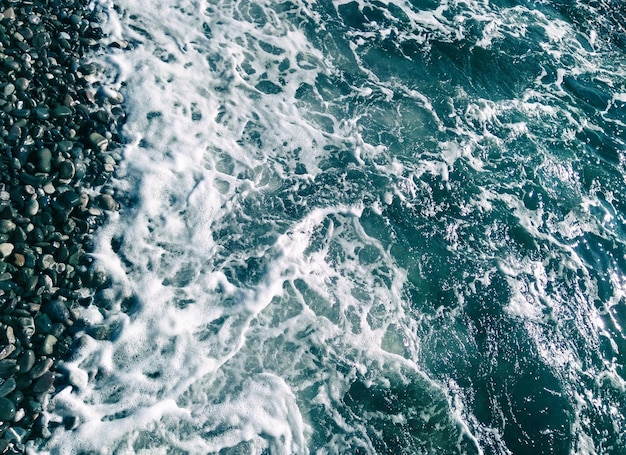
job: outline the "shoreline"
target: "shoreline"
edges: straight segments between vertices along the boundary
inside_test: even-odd
[[[59,362],[70,357],[76,348],[77,336],[84,332],[105,339],[109,335],[89,327],[76,309],[97,304],[97,293],[108,286],[108,277],[93,268],[90,256],[92,233],[107,219],[107,212],[119,210],[114,193],[107,185],[120,159],[121,129],[125,118],[122,95],[99,85],[104,69],[88,61],[88,57],[104,49],[97,8],[90,10],[90,2],[82,0],[65,5],[45,1],[23,2],[10,0],[0,12],[0,199],[0,453],[22,452],[26,442],[47,439],[53,426],[72,427],[71,417],[59,422],[46,422],[45,411],[50,396],[70,384],[72,379],[59,367]],[[123,47],[123,42],[109,45]]]

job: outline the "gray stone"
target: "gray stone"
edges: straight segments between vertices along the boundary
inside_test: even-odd
[[[35,323],[33,317],[22,317],[18,319],[18,323],[20,327],[22,333],[28,340],[35,332]],[[33,276],[35,283],[36,285],[38,278],[38,276]]]
[[[14,249],[14,245],[11,243],[6,242],[4,243],[0,243],[0,257],[7,257],[12,253]]]
[[[102,151],[106,150],[106,149],[108,145],[108,141],[105,137],[98,133],[92,133],[89,135],[89,139],[92,145],[97,149]]]
[[[5,344],[0,351],[0,360],[4,359],[11,355],[16,349],[15,345],[11,344]]]
[[[53,267],[55,263],[54,258],[51,254],[46,254],[41,257],[41,267],[44,269],[49,269]]]
[[[49,355],[53,354],[54,350],[54,347],[58,341],[56,337],[50,334],[48,334],[44,339],[41,345],[41,354],[44,355]]]
[[[105,210],[113,211],[118,210],[119,206],[118,204],[112,196],[107,194],[102,194],[98,196],[97,200],[100,207]]]
[[[7,84],[6,84],[3,90],[3,92],[5,96],[9,96],[11,95],[15,92],[15,88],[14,84],[10,83],[9,83]]]
[[[27,216],[31,216],[31,217],[35,215],[39,212],[39,203],[37,199],[31,199],[25,203],[25,213]]]
[[[23,77],[22,77],[15,79],[15,86],[18,90],[22,90],[22,91],[27,89],[29,85],[30,81],[27,79]]]
[[[9,233],[14,231],[16,227],[16,225],[13,221],[5,219],[1,219],[3,220],[0,220],[0,233]]]
[[[29,376],[32,379],[37,379],[42,376],[49,371],[53,364],[53,360],[50,358],[45,358],[34,365],[30,371]]]
[[[15,344],[16,340],[16,338],[14,334],[13,327],[9,326],[8,325],[5,329],[5,339],[7,343],[11,344]]]
[[[12,7],[8,7],[10,8],[5,9],[2,14],[5,19],[15,19],[15,13],[13,8]]]
[[[53,384],[54,380],[54,374],[50,372],[47,372],[38,379],[34,384],[32,389],[35,394],[42,394],[48,392]]]

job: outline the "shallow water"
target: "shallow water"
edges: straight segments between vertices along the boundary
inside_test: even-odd
[[[105,320],[99,310],[85,310],[85,317],[114,331],[112,341],[98,341],[86,336],[80,354],[66,365],[73,384],[53,398],[50,421],[63,422],[43,450],[53,453],[387,454],[620,454],[626,444],[626,230],[625,226],[626,12],[622,1],[524,1],[268,1],[123,0],[101,3],[111,39],[127,39],[132,49],[95,57],[110,70],[110,85],[124,93],[128,115],[124,156],[115,184],[125,207],[100,230],[95,258],[115,284],[100,297],[117,315]]]

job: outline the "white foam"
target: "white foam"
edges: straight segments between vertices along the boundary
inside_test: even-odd
[[[522,37],[533,22],[547,32],[546,53],[556,60],[580,46],[569,25],[521,7],[497,9],[482,1],[443,2],[434,10],[419,10],[410,2],[397,2],[409,25],[385,10],[388,26],[379,30],[350,30],[348,43],[366,83],[354,87],[341,78],[340,56],[323,54],[297,25],[310,23],[325,30],[315,6],[303,0],[282,11],[274,1],[208,2],[197,0],[157,0],[148,6],[142,0],[122,0],[122,18],[115,15],[112,2],[106,2],[112,39],[128,39],[134,48],[103,57],[117,72],[109,84],[124,93],[129,116],[124,132],[129,138],[116,187],[137,198],[98,233],[97,263],[112,275],[121,297],[135,295],[140,303],[131,315],[120,314],[107,319],[92,309],[83,313],[90,322],[119,324],[116,341],[86,340],[77,360],[64,365],[71,374],[71,387],[55,396],[51,416],[76,415],[77,427],[73,432],[55,431],[46,448],[52,453],[75,453],[85,449],[100,453],[211,453],[230,448],[247,453],[308,453],[315,438],[328,437],[318,452],[345,453],[357,446],[373,452],[367,419],[346,408],[346,396],[355,380],[390,391],[396,383],[427,391],[434,405],[387,416],[395,425],[415,416],[426,422],[443,412],[449,415],[443,426],[460,441],[447,441],[454,450],[463,438],[478,453],[484,440],[505,451],[502,433],[471,416],[472,394],[451,380],[442,385],[421,371],[424,325],[435,333],[445,319],[462,324],[464,298],[502,274],[510,290],[506,315],[524,325],[546,364],[582,375],[582,368],[573,347],[543,330],[564,314],[594,344],[601,326],[591,305],[597,290],[589,276],[583,277],[588,295],[574,294],[584,303],[574,312],[551,290],[556,282],[554,261],[565,271],[578,270],[584,262],[575,252],[575,242],[588,232],[606,235],[614,222],[606,209],[601,220],[592,215],[574,166],[554,157],[535,132],[545,123],[561,125],[559,141],[575,140],[580,112],[565,112],[561,103],[564,69],[550,85],[535,79],[519,100],[486,100],[459,90],[446,92],[450,112],[440,116],[435,103],[410,81],[381,77],[364,63],[363,50],[380,38],[420,42],[425,56],[432,41],[472,40],[489,49],[504,37]],[[418,220],[443,221],[445,248],[489,266],[465,272],[465,283],[452,283],[459,306],[421,313],[418,302],[406,302],[410,275],[425,275],[418,247],[410,271],[398,266],[392,250],[395,233],[388,214],[397,204]],[[572,209],[562,216],[525,207],[518,188],[493,180],[507,156],[490,157],[492,148],[516,154],[515,140],[525,140],[536,148],[530,158],[539,160],[536,177],[554,200],[567,196]],[[486,225],[478,246],[461,242],[464,228],[496,210],[507,210],[525,234],[554,250],[541,260],[518,256],[497,224]],[[338,188],[329,196],[302,198],[299,191],[327,191],[319,181],[333,151],[350,157],[350,170],[376,169],[389,183],[388,189],[367,188],[367,198],[353,194],[344,174],[332,175]],[[454,217],[449,214],[460,171],[468,166],[484,179]],[[380,140],[378,128],[396,136],[406,147],[392,153]],[[582,50],[574,62],[579,73],[594,67],[594,55]],[[372,211],[387,232],[372,233],[364,221]],[[438,203],[426,177],[432,177],[450,197]],[[612,276],[616,302],[624,293],[623,277]],[[603,383],[622,391],[618,376],[606,372]],[[580,421],[579,447],[593,448]],[[350,87],[347,95],[332,85],[337,81]],[[119,254],[113,251],[112,242],[121,243]],[[359,0],[360,9],[375,3]],[[334,2],[335,12],[348,1]]]

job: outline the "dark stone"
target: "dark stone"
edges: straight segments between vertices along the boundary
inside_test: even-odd
[[[7,398],[3,397],[0,400],[0,421],[11,421],[15,417],[16,411],[16,407],[14,403]]]
[[[72,116],[73,114],[72,110],[68,107],[63,105],[57,107],[52,110],[51,115],[56,118],[67,118]]]
[[[45,120],[49,118],[50,116],[50,112],[48,108],[46,107],[36,107],[33,111],[34,114],[37,119],[41,120]]]
[[[49,34],[45,32],[41,32],[33,36],[32,43],[32,45],[36,48],[40,49],[49,47],[51,43],[52,42]]]
[[[16,382],[14,378],[10,377],[0,384],[0,397],[5,397],[15,390],[16,388]]]
[[[0,361],[0,378],[7,378],[17,372],[19,368],[15,359],[4,359]]]
[[[43,148],[36,151],[34,157],[35,161],[34,163],[39,171],[44,173],[48,173],[51,171],[52,153],[49,148]]]
[[[74,190],[69,190],[58,196],[56,200],[62,209],[68,210],[79,205],[80,201],[80,197]]]
[[[39,378],[49,371],[53,364],[53,360],[50,358],[45,358],[34,365],[30,371],[29,376],[32,379],[37,379]]]
[[[30,350],[25,350],[18,359],[18,365],[20,368],[20,372],[24,374],[29,372],[35,364],[36,358],[34,351]]]
[[[47,372],[37,379],[33,385],[33,392],[38,395],[49,391],[54,381],[54,374],[51,372]]]

